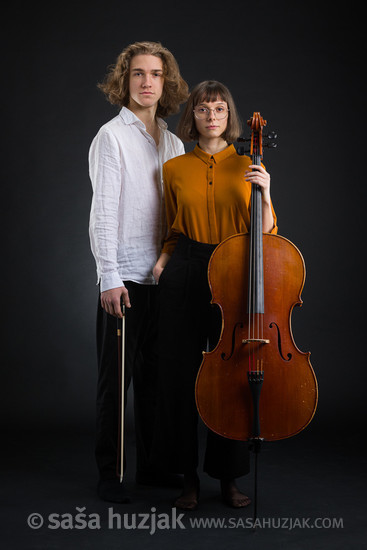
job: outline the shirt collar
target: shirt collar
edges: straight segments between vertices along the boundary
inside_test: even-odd
[[[231,144],[223,150],[213,155],[206,152],[197,144],[193,151],[197,156],[207,164],[213,161],[217,164],[232,155],[236,152],[233,144]]]
[[[144,129],[145,130],[146,129],[145,125],[132,111],[125,107],[122,107],[119,114],[125,124],[129,125],[134,124],[139,127]],[[163,119],[157,117],[157,121],[158,125],[161,130],[166,130],[168,125],[167,124]]]

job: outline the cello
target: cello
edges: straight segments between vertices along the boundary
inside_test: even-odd
[[[222,326],[218,343],[213,350],[203,353],[203,359],[196,380],[195,395],[198,412],[206,426],[219,435],[232,439],[250,442],[256,455],[255,470],[255,518],[256,514],[256,495],[257,455],[262,441],[274,441],[290,437],[302,431],[311,421],[315,413],[318,397],[317,380],[310,362],[310,352],[300,352],[292,336],[291,317],[293,307],[302,305],[301,294],[305,279],[305,264],[299,249],[286,238],[278,235],[262,233],[262,201],[261,190],[257,184],[252,184],[251,205],[251,226],[249,232],[230,236],[218,245],[211,256],[208,267],[208,278],[212,296],[212,304],[219,306],[222,316]],[[263,128],[267,123],[256,111],[248,122],[252,130],[250,154],[254,165],[260,165],[263,155]]]

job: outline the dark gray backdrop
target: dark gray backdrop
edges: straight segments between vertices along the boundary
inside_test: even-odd
[[[346,437],[362,429],[366,373],[364,355],[364,254],[365,206],[364,145],[365,97],[361,11],[351,2],[342,10],[334,4],[260,1],[213,4],[157,2],[152,3],[96,2],[31,3],[20,2],[4,11],[2,154],[2,293],[1,402],[3,427],[29,427],[93,429],[96,374],[94,330],[97,292],[94,260],[89,249],[88,224],[91,195],[87,159],[89,144],[101,125],[118,113],[104,98],[96,86],[125,45],[138,40],[160,41],[174,53],[190,88],[201,80],[211,78],[223,81],[231,90],[244,121],[258,110],[279,135],[277,151],[267,151],[264,161],[272,177],[272,195],[279,221],[279,231],[301,249],[308,269],[302,307],[293,314],[293,333],[299,349],[312,352],[311,358],[320,386],[320,404],[310,430]],[[178,117],[167,120],[173,132]]]

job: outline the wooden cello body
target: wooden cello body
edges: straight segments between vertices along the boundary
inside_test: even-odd
[[[299,351],[293,339],[291,328],[291,314],[293,307],[302,303],[300,297],[305,277],[304,261],[298,249],[288,240],[280,236],[267,234],[263,236],[264,282],[266,311],[261,319],[263,323],[262,338],[265,342],[248,342],[249,329],[247,305],[249,234],[240,234],[229,238],[218,246],[209,264],[210,282],[213,303],[218,304],[222,311],[222,334],[216,348],[210,352],[205,352],[196,383],[196,398],[199,414],[211,430],[231,439],[247,440],[256,435],[268,440],[279,440],[294,435],[307,426],[314,414],[317,402],[317,385],[316,378],[310,363],[310,354]],[[248,378],[249,367],[254,355],[259,364],[254,366],[255,371],[264,372],[259,402],[259,414],[260,434],[253,434],[254,410],[251,389]],[[223,268],[216,270],[217,264]]]
[[[203,359],[197,378],[195,391],[198,411],[205,424],[213,431],[225,437],[244,441],[256,438],[270,441],[291,437],[305,428],[314,416],[318,398],[317,381],[310,362],[310,353],[301,352],[294,342],[291,326],[291,315],[294,307],[302,304],[301,295],[305,279],[305,265],[300,251],[286,238],[276,235],[262,233],[261,208],[261,191],[253,185],[251,207],[251,230],[249,234],[238,234],[224,240],[215,250],[209,262],[208,275],[212,296],[212,302],[220,307],[222,314],[222,331],[217,346],[212,351],[203,353]],[[262,155],[261,129],[263,121],[258,113],[254,113],[251,123],[255,126],[252,156],[253,164],[260,164]]]

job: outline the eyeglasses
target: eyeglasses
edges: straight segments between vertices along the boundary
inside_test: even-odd
[[[215,115],[216,119],[221,120],[219,119],[224,119],[228,114],[229,109],[221,106],[217,106],[217,107],[210,109],[212,108],[202,107],[197,107],[193,110],[194,114],[197,119],[202,120],[208,118],[209,115],[211,111],[213,111]]]

